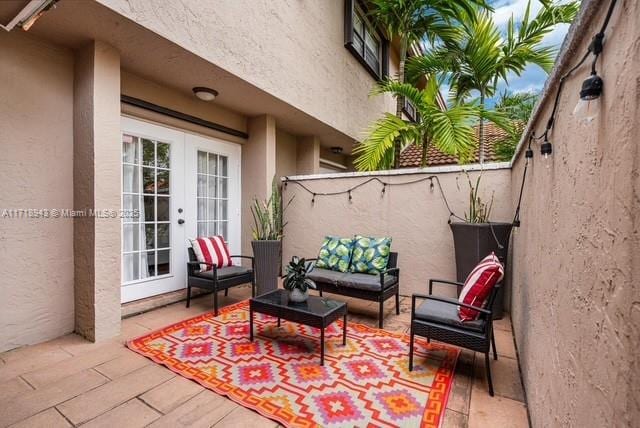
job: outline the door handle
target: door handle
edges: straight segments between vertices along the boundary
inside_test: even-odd
[[[177,220],[178,224],[179,224],[181,225],[185,223],[185,220],[183,219],[179,219]]]

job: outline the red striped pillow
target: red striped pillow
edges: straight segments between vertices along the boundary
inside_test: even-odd
[[[458,300],[462,303],[469,304],[478,307],[484,308],[491,293],[494,287],[504,276],[504,268],[493,251],[490,255],[481,260],[468,276]],[[461,321],[466,321],[475,320],[479,317],[480,313],[475,310],[458,306],[458,310]]]
[[[209,237],[191,239],[191,244],[197,259],[200,262],[214,263],[218,268],[232,266],[233,264],[227,244],[222,236],[213,236]],[[201,271],[205,271],[212,270],[212,267],[201,263]]]

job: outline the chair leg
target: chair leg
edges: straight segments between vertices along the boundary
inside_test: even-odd
[[[321,297],[323,296],[323,292],[321,287],[318,287],[319,295]]]
[[[411,325],[410,332],[410,341],[409,360],[409,371],[413,371],[413,362],[414,342],[414,336],[413,325]]]
[[[191,286],[188,285],[187,288],[187,295],[186,308],[188,308],[190,307],[191,291]]]
[[[379,303],[379,328],[382,329],[383,327],[383,308],[384,300],[381,299]]]
[[[228,297],[228,293],[229,289],[227,287],[224,291],[225,298],[227,295]]]
[[[400,315],[399,300],[399,291],[398,291],[395,296],[396,308],[396,315]]]
[[[497,360],[498,358],[497,354],[497,350],[495,342],[495,338],[493,330],[491,332],[491,344],[492,344],[494,360]]]
[[[490,363],[490,359],[488,349],[485,355],[485,361],[487,376],[489,391],[490,396],[494,397],[494,393],[492,381]]]
[[[214,316],[218,316],[218,294],[217,290],[215,290],[213,291],[214,297]]]

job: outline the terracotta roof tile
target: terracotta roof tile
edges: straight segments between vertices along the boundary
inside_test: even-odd
[[[495,143],[502,140],[508,136],[507,132],[498,127],[492,123],[485,123],[484,129],[485,139],[485,162],[495,162],[500,160],[495,152]],[[427,151],[427,166],[437,166],[457,164],[458,160],[453,156],[443,153],[432,144]],[[413,168],[421,166],[421,149],[415,145],[410,145],[401,153],[400,166],[403,168]],[[477,149],[472,163],[479,162],[478,149]],[[475,126],[477,139],[479,127]]]

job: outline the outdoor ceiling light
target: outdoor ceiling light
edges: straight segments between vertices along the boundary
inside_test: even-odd
[[[197,97],[201,100],[206,101],[211,101],[213,100],[219,95],[217,91],[209,88],[203,87],[194,87],[192,90],[196,97]]]
[[[341,154],[343,150],[343,148],[338,146],[334,146],[330,148],[331,152],[335,154]]]

